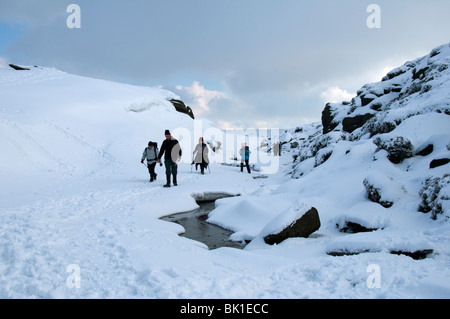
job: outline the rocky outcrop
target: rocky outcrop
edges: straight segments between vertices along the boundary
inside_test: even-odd
[[[367,121],[369,121],[373,116],[374,118],[374,114],[368,113],[367,113],[363,115],[359,115],[352,117],[345,117],[342,123],[343,125],[343,130],[346,132],[351,133],[357,129],[365,125]]]
[[[30,70],[29,68],[23,67],[13,64],[9,64],[9,66],[15,70],[22,71],[26,70]]]
[[[322,113],[322,118],[323,134],[326,134],[334,130],[339,124],[338,122],[334,120],[333,110],[332,105],[328,103]]]
[[[189,115],[192,119],[195,119],[195,117],[192,110],[189,106],[186,106],[184,102],[180,100],[172,99],[170,101],[178,112]]]

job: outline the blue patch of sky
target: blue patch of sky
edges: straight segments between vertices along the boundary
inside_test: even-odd
[[[0,56],[4,55],[5,51],[5,49],[19,37],[20,37],[23,32],[20,27],[11,25],[7,23],[4,23],[0,22]]]

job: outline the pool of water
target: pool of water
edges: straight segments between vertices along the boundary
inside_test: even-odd
[[[208,215],[215,207],[214,202],[206,202],[202,203],[198,203],[200,208],[194,211],[172,215],[161,218],[163,220],[180,224],[184,227],[185,231],[181,236],[201,242],[207,245],[209,249],[214,249],[222,247],[245,248],[246,243],[237,242],[228,240],[230,236],[233,232],[230,231],[213,224],[206,222]]]

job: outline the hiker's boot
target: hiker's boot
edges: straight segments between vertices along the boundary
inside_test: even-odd
[[[167,179],[167,183],[163,186],[166,188],[170,187],[170,175],[167,175],[166,177]]]
[[[175,174],[173,177],[173,180],[174,186],[178,186],[177,182],[177,178]]]

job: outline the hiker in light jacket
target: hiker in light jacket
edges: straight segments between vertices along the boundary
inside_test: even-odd
[[[157,143],[150,141],[148,144],[148,146],[144,151],[142,156],[141,163],[144,163],[144,160],[147,160],[147,166],[149,171],[150,177],[150,182],[156,181],[157,175],[155,172],[155,167],[157,162],[158,156],[158,152]]]
[[[209,161],[208,155],[209,151],[208,147],[204,142],[203,137],[200,137],[199,142],[195,148],[193,154],[195,156],[194,161],[197,170],[197,165],[200,165],[201,170],[201,174],[204,174],[204,169],[208,167]]]

